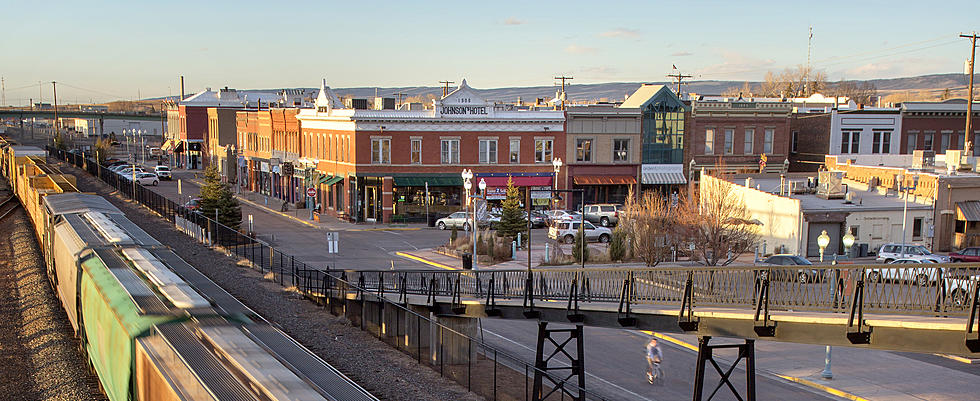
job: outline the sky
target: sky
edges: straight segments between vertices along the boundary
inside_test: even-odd
[[[762,80],[766,72],[806,64],[809,26],[813,29],[811,64],[814,70],[825,72],[830,80],[884,78],[940,73],[962,73],[970,48],[970,40],[958,38],[959,33],[980,30],[980,0],[947,0],[930,7],[919,1],[846,1],[798,2],[776,1],[343,1],[164,1],[88,1],[8,2],[0,13],[0,74],[4,79],[6,104],[27,104],[30,97],[52,101],[51,81],[57,81],[59,103],[94,102],[179,95],[179,76],[184,75],[187,93],[225,86],[242,89],[316,87],[324,77],[332,87],[439,86],[438,81],[466,79],[475,88],[552,85],[557,75],[574,76],[572,83],[663,81],[673,67],[697,80]]]

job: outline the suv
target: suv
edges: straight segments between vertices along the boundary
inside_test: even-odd
[[[172,180],[171,170],[170,170],[169,166],[163,165],[159,165],[155,167],[154,172],[156,173],[160,180]]]
[[[610,204],[585,205],[585,216],[586,220],[604,227],[607,227],[618,223],[618,212],[621,207],[620,205]]]
[[[923,246],[919,245],[904,245],[904,256],[902,250],[903,245],[899,244],[885,244],[880,247],[876,261],[880,262],[889,263],[895,260],[904,258],[917,260],[925,262],[945,263],[949,262],[949,257],[940,255],[933,254]]]
[[[574,240],[575,236],[580,230],[582,222],[575,220],[562,220],[554,222],[549,229],[548,234],[549,238],[562,241],[567,244],[571,244],[575,242]],[[591,223],[586,220],[584,228],[585,237],[587,241],[597,241],[603,243],[608,243],[611,238],[611,232],[608,228],[600,227],[596,227]]]
[[[470,227],[471,216],[468,212],[454,212],[448,216],[441,218],[436,221],[436,226],[441,230],[454,227],[460,227],[468,231]]]

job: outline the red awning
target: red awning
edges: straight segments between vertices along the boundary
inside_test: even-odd
[[[579,185],[613,185],[630,184],[628,185],[636,184],[636,178],[633,176],[574,176],[573,179],[574,184]]]
[[[485,181],[488,187],[507,187],[508,183],[508,179],[511,179],[514,186],[552,186],[552,176],[543,176],[521,177],[517,176],[509,177],[503,176],[505,177],[478,177],[474,180],[477,184],[481,179]]]

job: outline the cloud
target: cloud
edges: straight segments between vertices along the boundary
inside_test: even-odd
[[[676,52],[671,54],[670,56],[675,57],[680,57],[689,56],[693,55],[693,53],[684,51],[679,51],[681,52]]]
[[[917,56],[915,57],[908,57],[896,60],[867,63],[849,68],[844,68],[840,71],[833,71],[831,76],[838,76],[847,77],[847,79],[866,79],[900,77],[915,76],[934,73],[938,70],[942,70],[947,64],[945,60]]]
[[[586,54],[595,53],[598,49],[591,47],[581,46],[573,44],[568,46],[563,50],[567,53],[574,54]]]
[[[740,79],[747,76],[759,76],[765,73],[765,70],[775,68],[775,61],[772,59],[762,59],[749,56],[733,51],[722,51],[721,56],[722,62],[708,66],[697,71],[698,74],[703,74],[708,79],[729,79],[731,78]]]
[[[518,19],[514,17],[510,17],[503,21],[504,26],[505,25],[509,25],[513,26],[526,24],[526,21]]]
[[[638,30],[625,28],[619,28],[601,33],[598,35],[602,37],[613,38],[637,38],[640,36],[640,32]]]

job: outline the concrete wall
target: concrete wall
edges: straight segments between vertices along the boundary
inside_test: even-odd
[[[778,247],[784,247],[787,253],[800,254],[801,231],[801,209],[799,200],[790,198],[782,197],[741,185],[728,182],[711,176],[703,175],[700,180],[701,199],[705,199],[708,191],[721,185],[731,185],[732,194],[746,204],[749,220],[757,220],[763,224],[758,229],[760,250],[764,243],[768,253],[773,253]]]

